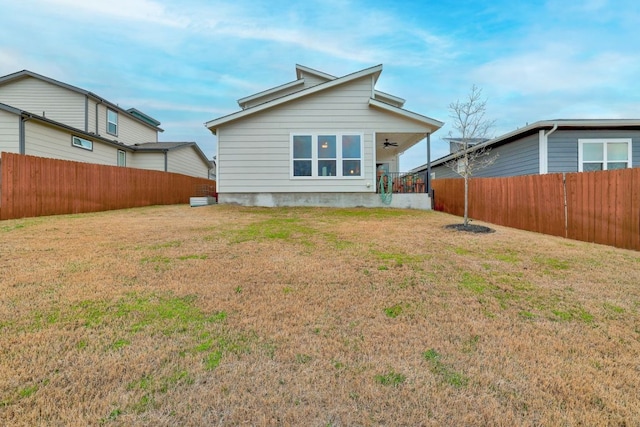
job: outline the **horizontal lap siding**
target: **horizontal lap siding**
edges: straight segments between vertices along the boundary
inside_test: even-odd
[[[365,77],[253,115],[221,127],[218,132],[219,144],[218,151],[219,167],[217,176],[219,192],[240,193],[279,192],[366,192],[375,191],[374,186],[365,184],[374,182],[374,168],[373,133],[383,131],[426,132],[423,125],[369,107],[368,103],[371,96],[372,81],[370,77]],[[310,179],[290,179],[290,134],[298,132],[322,132],[333,133],[354,132],[363,134],[363,178]]]
[[[501,177],[536,174],[539,174],[539,144],[538,135],[532,135],[505,145],[499,146],[489,151],[487,158],[497,155],[495,163],[483,169],[478,169],[474,175],[478,177]],[[484,158],[479,158],[480,161]]]
[[[19,153],[19,135],[20,117],[19,115],[2,110],[0,110],[0,152],[10,152]]]
[[[548,169],[549,173],[560,172],[578,172],[578,139],[600,138],[632,138],[632,161],[634,167],[640,166],[640,138],[638,138],[638,131],[628,130],[568,130],[566,131],[556,131],[548,137]]]
[[[107,133],[107,107],[103,104],[98,104],[98,123],[99,135],[107,139],[111,139],[128,145],[132,145],[138,143],[153,142],[157,142],[157,131],[139,122],[131,117],[126,113],[118,110],[118,134],[114,135]],[[88,113],[95,116],[95,110]]]
[[[72,131],[63,131],[32,121],[27,121],[25,124],[26,141],[25,146],[25,154],[29,155],[75,161],[108,165],[117,165],[117,148],[95,140],[93,142],[93,150],[91,151],[72,146]]]
[[[165,163],[165,158],[163,153],[154,153],[138,152],[136,153],[128,153],[127,165],[131,167],[143,169],[152,170],[164,171]]]
[[[43,115],[49,119],[63,123],[81,130],[85,130],[85,96],[50,83],[28,77],[0,86],[0,102],[37,115]]]
[[[207,178],[208,176],[208,165],[205,164],[202,158],[198,155],[193,147],[191,146],[173,150],[168,152],[168,172],[172,172],[192,176]]]

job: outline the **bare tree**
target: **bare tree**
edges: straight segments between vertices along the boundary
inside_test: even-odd
[[[490,148],[482,144],[489,139],[489,135],[495,125],[495,120],[489,120],[485,118],[487,100],[482,98],[482,90],[475,85],[473,85],[466,99],[457,101],[449,105],[450,116],[453,120],[452,127],[459,134],[454,139],[451,131],[449,137],[459,145],[459,155],[445,165],[464,178],[464,227],[468,227],[469,181],[475,172],[488,166],[495,162],[498,154],[490,155]]]

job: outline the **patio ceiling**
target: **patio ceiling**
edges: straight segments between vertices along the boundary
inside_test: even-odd
[[[402,153],[416,144],[425,138],[426,138],[426,133],[411,133],[389,132],[380,132],[376,134],[376,151],[377,157],[386,157],[390,155],[396,155]],[[397,143],[397,146],[389,146],[385,148],[384,144],[386,140],[393,143]]]

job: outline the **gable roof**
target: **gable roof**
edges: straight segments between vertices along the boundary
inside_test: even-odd
[[[238,103],[242,106],[251,100],[258,99],[268,94],[275,94],[279,91],[304,84],[304,73],[311,74],[325,80],[324,82],[301,90],[284,95],[228,115],[206,122],[205,126],[215,135],[218,127],[268,109],[347,83],[366,76],[372,76],[375,84],[382,71],[382,64],[340,77],[336,77],[301,65],[296,65],[298,80],[240,99]],[[434,119],[401,108],[405,101],[401,98],[375,90],[369,101],[369,106],[427,125],[435,130],[442,127],[444,123]]]
[[[557,119],[553,120],[546,120],[535,122],[531,124],[473,146],[469,148],[470,152],[481,149],[491,147],[497,147],[527,136],[538,133],[541,130],[561,129],[566,130],[572,130],[601,129],[605,130],[620,129],[629,129],[640,130],[640,119]],[[460,157],[461,151],[444,156],[431,162],[432,167]],[[424,169],[428,166],[425,164],[414,169],[414,171]]]
[[[0,86],[8,83],[29,77],[37,79],[91,98],[97,101],[105,104],[110,108],[116,110],[145,125],[152,128],[157,131],[161,132],[165,131],[159,127],[160,122],[134,108],[126,110],[94,93],[77,87],[36,73],[28,70],[23,70],[0,77]]]
[[[298,79],[304,79],[304,74],[309,74],[324,80],[328,81],[337,79],[338,77],[298,64],[296,64],[296,74],[298,77]],[[389,103],[393,104],[397,104],[398,107],[402,107],[406,101],[402,98],[377,90],[374,90],[374,98]],[[376,83],[377,81],[377,75],[376,77]]]
[[[210,160],[206,156],[197,144],[196,142],[150,142],[146,143],[138,143],[131,146],[135,151],[146,152],[167,152],[189,147],[193,147],[193,148],[202,160],[209,165],[211,164]]]
[[[211,130],[213,134],[220,125],[226,124],[239,119],[274,107],[295,100],[314,94],[321,91],[329,89],[366,76],[374,76],[376,79],[382,71],[382,65],[377,65],[327,82],[271,100],[263,103],[219,118],[206,122],[205,126]]]

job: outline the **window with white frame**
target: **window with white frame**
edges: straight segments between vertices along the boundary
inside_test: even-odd
[[[348,133],[308,133],[304,134],[291,134],[291,176],[295,178],[306,177],[331,179],[337,177],[362,177],[363,153],[362,143],[363,139],[362,134]]]
[[[120,166],[126,166],[126,152],[122,150],[117,150],[117,165]]]
[[[115,110],[107,109],[107,132],[112,135],[117,136],[118,134],[118,114]]]
[[[579,139],[579,172],[588,171],[610,170],[628,168],[632,167],[631,161],[632,159],[632,146],[630,138],[612,138],[610,139]]]
[[[93,147],[93,141],[89,140],[75,136],[72,136],[72,146],[92,151]]]

